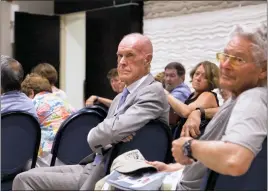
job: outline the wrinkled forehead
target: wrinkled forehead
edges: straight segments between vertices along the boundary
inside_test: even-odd
[[[231,38],[227,44],[224,49],[224,52],[228,53],[233,52],[242,55],[247,55],[251,54],[251,41],[248,39],[244,37],[239,36],[235,36]]]

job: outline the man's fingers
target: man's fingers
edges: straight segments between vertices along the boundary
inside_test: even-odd
[[[189,131],[189,127],[187,126],[185,130],[185,137],[190,137]]]
[[[193,138],[196,138],[198,136],[193,128],[191,130],[190,128],[190,133]]]
[[[181,132],[180,137],[185,137],[185,131],[186,127],[185,124],[182,128]]]
[[[122,142],[128,142],[132,140],[133,138],[133,136],[131,135],[127,136],[126,138],[122,139]]]

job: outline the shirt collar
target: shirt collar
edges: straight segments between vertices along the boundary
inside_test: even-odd
[[[17,90],[12,90],[14,91],[9,91],[1,94],[2,96],[7,95],[14,94],[18,94],[23,93],[21,91]]]
[[[144,81],[144,80],[150,75],[148,74],[144,76],[130,85],[128,86],[127,87],[128,90],[131,95]]]

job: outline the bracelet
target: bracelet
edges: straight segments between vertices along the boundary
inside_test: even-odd
[[[201,120],[205,120],[206,119],[205,114],[205,110],[203,108],[199,107],[195,109],[198,110],[199,110],[201,114]]]

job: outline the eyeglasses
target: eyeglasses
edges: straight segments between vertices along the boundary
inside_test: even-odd
[[[229,63],[230,62],[232,66],[239,66],[244,64],[247,63],[245,60],[239,57],[234,56],[223,53],[216,53],[216,59],[220,62],[226,62],[227,59],[229,59]]]

